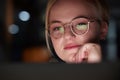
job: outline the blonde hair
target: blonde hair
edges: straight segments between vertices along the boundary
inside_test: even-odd
[[[49,0],[48,4],[47,5],[46,11],[45,24],[45,33],[46,43],[48,48],[50,52],[51,54],[52,52],[50,48],[49,40],[48,33],[48,22],[49,12],[51,8],[55,2],[57,0]]]
[[[97,8],[101,13],[101,17],[103,21],[105,21],[108,25],[109,23],[109,10],[108,5],[106,1],[107,0],[82,0],[85,1],[91,4]],[[45,25],[45,29],[46,27],[45,32],[46,42],[47,46],[51,53],[52,53],[51,49],[49,48],[51,48],[49,42],[50,38],[49,40],[48,33],[48,23],[49,13],[51,8],[54,4],[56,1],[59,1],[57,0],[48,0],[48,2],[46,12]],[[68,1],[69,1],[70,0],[68,0]]]

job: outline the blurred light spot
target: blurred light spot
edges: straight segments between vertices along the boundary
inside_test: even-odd
[[[13,24],[9,26],[8,31],[10,34],[17,34],[19,32],[19,28],[18,25]]]
[[[19,19],[22,21],[28,21],[30,19],[30,15],[29,12],[25,11],[21,11],[19,14]]]

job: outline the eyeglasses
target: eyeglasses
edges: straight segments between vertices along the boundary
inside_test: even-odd
[[[67,27],[70,27],[71,32],[75,35],[82,35],[88,32],[89,28],[91,22],[97,21],[101,21],[97,19],[92,17],[85,17],[81,16],[83,17],[78,17],[74,19],[70,22],[65,24],[60,23],[62,22],[58,22],[52,23],[49,27],[49,35],[54,38],[60,38],[64,35],[66,30],[67,30]]]

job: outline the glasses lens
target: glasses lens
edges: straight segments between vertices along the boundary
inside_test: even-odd
[[[48,31],[50,31],[50,35],[54,37],[54,38],[58,38],[62,36],[63,33],[64,35],[64,27],[59,23],[55,23],[50,26],[50,30]]]
[[[85,34],[83,33],[87,32],[88,28],[88,21],[89,23],[88,19],[84,18],[80,18],[76,19],[72,22],[73,24],[72,28],[74,33],[79,34],[77,35]]]

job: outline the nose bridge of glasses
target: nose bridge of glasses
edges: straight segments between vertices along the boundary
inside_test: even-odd
[[[65,31],[66,33],[66,31],[70,31],[71,29],[72,23],[67,23],[63,24]]]
[[[72,26],[72,23],[67,23],[63,25],[65,30],[64,35],[74,35],[72,28],[73,24]]]

